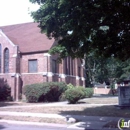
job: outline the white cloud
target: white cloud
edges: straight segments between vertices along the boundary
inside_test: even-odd
[[[38,5],[30,3],[29,0],[0,0],[0,26],[15,24],[20,23],[24,23],[33,21],[33,20],[30,15],[29,12],[32,11],[36,10],[38,9]]]

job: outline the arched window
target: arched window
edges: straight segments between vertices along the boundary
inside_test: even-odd
[[[4,51],[4,71],[5,73],[9,73],[9,49],[7,47]]]
[[[0,74],[1,72],[1,67],[2,55],[2,48],[0,43]]]

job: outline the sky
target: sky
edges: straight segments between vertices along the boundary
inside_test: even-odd
[[[22,23],[32,22],[34,21],[31,17],[29,13],[32,11],[34,11],[38,9],[38,5],[30,3],[29,0],[0,0],[0,26],[10,25]]]

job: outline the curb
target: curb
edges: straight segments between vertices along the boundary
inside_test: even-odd
[[[43,113],[36,113],[22,112],[14,112],[4,111],[0,111],[0,115],[9,116],[20,116],[24,117],[22,116],[26,117],[30,116],[31,117],[38,117],[47,118],[51,118],[55,119],[56,118],[61,119],[65,119],[65,117],[66,115],[55,114]]]
[[[9,120],[5,120],[1,119],[0,122],[1,123],[15,124],[20,125],[31,125],[44,126],[58,127],[62,128],[65,127],[67,127],[67,125],[60,124],[48,123],[32,122],[29,122],[25,121],[27,122],[23,121],[19,121]]]
[[[61,129],[59,128],[65,128],[67,130],[85,130],[85,128],[72,127],[74,126],[72,124],[68,124],[67,126],[67,124],[65,125],[61,124],[47,123],[31,122],[19,121],[9,120],[5,120],[1,119],[0,122],[0,123],[4,123],[16,125],[22,125],[35,126],[45,126],[49,128],[53,128],[53,127]]]
[[[71,124],[65,125],[61,124],[47,123],[32,122],[19,121],[9,120],[5,120],[1,119],[0,122],[0,123],[4,123],[16,125],[21,125],[36,126],[45,126],[49,128],[54,128],[54,127],[58,129],[63,128],[65,128],[67,130],[86,130],[86,128],[81,127],[83,128],[80,127],[76,127],[76,122],[75,124]],[[111,128],[87,128],[89,130],[118,130],[116,129],[112,129],[114,128],[109,129]]]

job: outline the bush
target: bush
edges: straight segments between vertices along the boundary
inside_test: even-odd
[[[67,85],[65,83],[61,82],[50,82],[50,84],[49,82],[47,87],[49,87],[49,91],[48,92],[45,96],[45,98],[48,102],[52,102],[59,101],[60,97],[64,91],[65,92],[67,89]]]
[[[79,86],[79,89],[82,89],[80,90],[84,92],[84,97],[89,98],[91,98],[92,97],[94,92],[93,93],[93,88],[85,88],[81,86]]]
[[[85,94],[86,92],[86,98],[91,98],[92,97],[94,93],[93,88],[84,88],[86,89]]]
[[[70,83],[68,84],[67,85],[67,89],[70,89],[76,87]]]
[[[92,97],[94,92],[93,93],[93,88],[85,88],[81,86],[78,86],[78,90],[79,89],[84,92],[84,94],[83,99],[84,97],[88,98]]]
[[[77,88],[70,88],[72,89],[68,89],[65,91],[65,95],[66,99],[70,102],[68,103],[74,104],[78,102],[78,100],[82,99],[83,97],[84,99],[84,95],[85,95],[83,91],[81,89]]]
[[[6,79],[5,81],[4,78],[1,78],[0,81],[0,101],[7,101],[11,96],[11,89],[7,83]]]
[[[36,102],[43,101],[50,102],[59,101],[59,99],[61,95],[67,88],[66,84],[62,82],[45,82],[47,83],[43,83],[28,85],[23,88],[23,91],[25,95],[28,102]]]
[[[65,92],[61,94],[59,101],[66,101]]]
[[[28,102],[38,102],[39,97],[40,97],[44,94],[42,93],[47,93],[45,92],[49,91],[49,87],[47,91],[47,89],[44,89],[44,87],[42,83],[38,83],[40,84],[35,84],[27,85],[23,88],[23,92],[25,95]]]
[[[78,90],[79,89],[80,92],[81,90],[84,94],[82,98],[85,98],[86,96],[86,88],[85,88],[82,86],[76,86]]]

